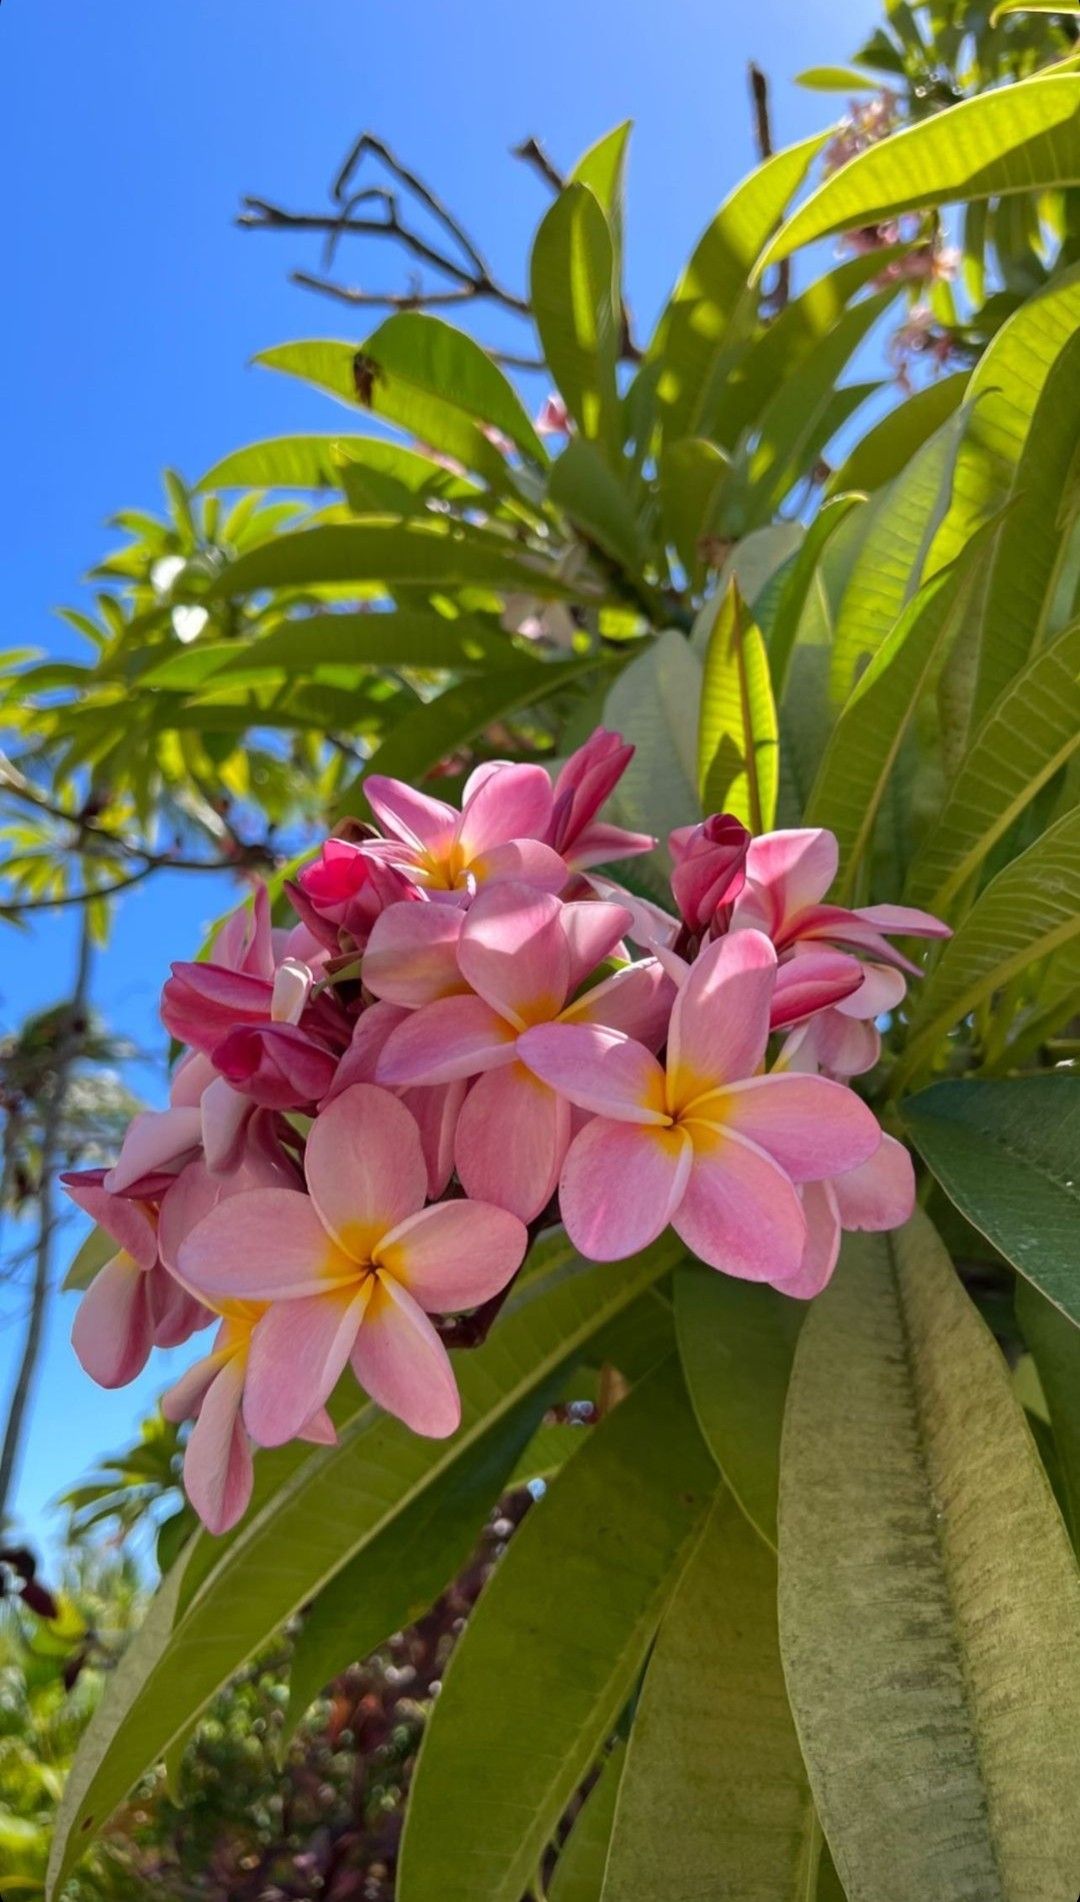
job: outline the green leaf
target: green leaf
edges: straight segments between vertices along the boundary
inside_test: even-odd
[[[80,1744],[58,1815],[49,1879],[52,1896],[130,1786],[146,1772],[259,1647],[361,1551],[375,1552],[419,1498],[446,1484],[481,1441],[499,1434],[531,1394],[537,1421],[591,1340],[673,1264],[677,1246],[666,1241],[629,1263],[585,1267],[560,1236],[541,1250],[536,1268],[515,1289],[495,1331],[483,1347],[457,1355],[455,1368],[463,1401],[463,1426],[451,1441],[426,1441],[368,1404],[348,1383],[334,1407],[340,1443],[314,1452],[300,1443],[257,1458],[253,1504],[241,1525],[223,1540],[199,1534],[163,1583],[143,1625],[125,1653]]]
[[[611,470],[595,444],[580,436],[574,436],[552,467],[548,487],[549,500],[564,512],[575,526],[632,574],[640,571],[642,555],[638,525],[625,489]]]
[[[1016,467],[1013,505],[1002,525],[987,586],[972,714],[978,722],[1049,633],[1059,632],[1061,620],[1054,626],[1057,587],[1075,538],[1076,504],[1069,505],[1070,476],[1074,477],[1080,421],[1080,333],[1071,337],[1051,365],[1032,412],[1029,431]],[[1072,612],[1071,587],[1067,613]]]
[[[214,465],[198,482],[197,492],[236,488],[341,489],[343,461],[367,467],[378,475],[392,478],[412,495],[460,499],[478,494],[478,486],[410,448],[374,439],[336,435],[296,435],[260,441],[237,450]]]
[[[705,662],[698,733],[698,775],[702,809],[707,813],[724,811],[736,815],[756,834],[771,829],[775,816],[779,769],[777,720],[765,645],[759,629],[753,622],[734,581],[716,609]]]
[[[505,1489],[518,1459],[534,1433],[537,1412],[531,1395],[507,1421],[500,1434],[479,1440],[440,1485],[421,1495],[400,1514],[392,1533],[371,1550],[360,1552],[330,1579],[303,1620],[293,1651],[286,1725],[278,1743],[283,1747],[311,1703],[331,1679],[354,1661],[363,1660],[393,1632],[416,1621],[467,1563],[489,1511]]]
[[[560,1854],[547,1893],[548,1902],[600,1902],[606,1862],[625,1755],[625,1745],[618,1739],[604,1759],[597,1782],[589,1793]]]
[[[715,1491],[716,1473],[695,1426],[676,1363],[669,1360],[606,1416],[527,1518],[483,1594],[455,1650],[421,1747],[402,1846],[399,1879],[400,1902],[518,1902],[567,1804],[612,1729],[634,1686],[664,1608],[691,1551]]]
[[[497,493],[513,488],[513,476],[500,449],[484,434],[483,427],[457,402],[453,386],[429,391],[392,369],[399,360],[391,339],[388,367],[379,362],[371,375],[364,374],[364,362],[370,360],[371,339],[358,350],[355,342],[322,339],[291,342],[258,353],[252,361],[263,367],[297,377],[354,408],[359,407],[402,427],[432,450],[449,457],[479,475]]]
[[[915,123],[861,153],[826,180],[784,225],[760,261],[759,271],[805,245],[840,231],[880,224],[905,213],[949,203],[1080,183],[1080,77],[1047,77],[985,93]]]
[[[753,265],[828,134],[812,137],[769,158],[734,189],[700,239],[665,309],[647,352],[645,370],[655,363],[661,365],[656,397],[666,441],[701,433],[721,384],[724,354],[747,333],[756,318],[758,298],[747,291]]]
[[[88,1287],[100,1269],[117,1254],[117,1242],[95,1223],[91,1228],[73,1258],[61,1285],[63,1292],[82,1290]]]
[[[804,540],[786,570],[781,590],[774,609],[768,635],[768,653],[775,697],[782,704],[790,665],[811,591],[822,588],[822,561],[833,536],[847,517],[860,506],[860,497],[848,495],[837,497],[823,504],[807,531]]]
[[[577,592],[562,581],[548,560],[519,553],[510,541],[472,525],[430,524],[373,516],[358,522],[303,529],[279,536],[238,557],[210,584],[209,596],[233,596],[278,587],[298,588],[374,580],[385,584],[432,588],[476,585],[524,591],[547,597],[564,598]]]
[[[1080,1815],[1074,1744],[1080,1725],[1080,1581],[1062,1523],[999,1349],[966,1295],[932,1227],[921,1214],[895,1234],[852,1238],[830,1287],[812,1304],[797,1347],[784,1428],[780,1498],[780,1633],[788,1690],[818,1809],[849,1902],[916,1902],[946,1896],[981,1902],[1053,1902],[1074,1887]]]
[[[878,91],[878,83],[866,74],[851,68],[832,66],[819,66],[804,70],[795,76],[795,83],[809,90],[831,92]]]
[[[748,467],[747,526],[757,526],[772,517],[795,482],[808,474],[819,452],[844,419],[832,417],[833,405],[847,393],[836,388],[840,375],[868,332],[898,296],[897,286],[891,286],[844,311],[804,363],[778,380],[771,398],[755,428],[755,440]]]
[[[226,641],[194,644],[141,675],[141,685],[182,690],[202,687],[211,680],[221,684],[284,673],[292,680],[325,667],[376,667],[466,671],[503,666],[515,655],[508,637],[491,623],[467,615],[452,617],[403,609],[396,612],[314,614],[282,621],[251,642]]]
[[[658,468],[660,510],[665,541],[673,545],[688,576],[695,579],[702,573],[705,541],[716,533],[721,505],[732,472],[728,457],[714,443],[698,437],[685,437],[661,451]]]
[[[1029,1281],[1021,1278],[1016,1285],[1016,1315],[1023,1335],[1035,1363],[1048,1408],[1062,1484],[1064,1512],[1075,1547],[1080,1547],[1080,1329]]]
[[[615,290],[613,242],[607,221],[594,193],[583,183],[571,183],[560,193],[543,220],[535,237],[530,266],[531,304],[546,363],[583,437],[601,444],[612,467],[621,461],[621,420],[616,374],[620,343],[620,313]]]
[[[900,1107],[904,1122],[934,1175],[967,1220],[1058,1308],[1080,1327],[1080,1077],[1061,1072],[996,1081],[969,1080],[940,1082],[906,1100]]]
[[[898,476],[924,442],[944,425],[955,412],[967,389],[970,373],[963,371],[939,378],[907,396],[868,430],[829,479],[825,493],[832,498],[853,491],[871,493]]]
[[[834,700],[845,702],[868,659],[872,658],[925,578],[934,539],[950,501],[959,448],[968,419],[966,408],[959,411],[917,450],[901,474],[868,503],[863,515],[861,540],[837,611],[830,676]]]
[[[471,336],[429,312],[403,311],[392,314],[370,335],[363,347],[364,356],[378,367],[374,400],[376,409],[423,436],[423,419],[431,403],[453,403],[467,418],[507,437],[526,457],[541,467],[547,467],[548,454],[511,383],[489,354]]]
[[[642,1898],[753,1896],[757,1902],[792,1902],[816,1897],[821,1838],[784,1686],[777,1631],[775,1558],[755,1535],[724,1488],[668,1607],[649,1663],[629,1741],[602,1893],[603,1902],[642,1902]]]
[[[408,779],[420,779],[444,758],[485,730],[493,722],[517,710],[523,710],[566,689],[598,666],[594,656],[566,662],[522,661],[513,666],[481,674],[452,686],[433,700],[421,704],[398,721],[367,762],[362,774],[347,787],[338,802],[341,813],[363,811],[363,781],[372,771]]]
[[[914,864],[905,895],[908,901],[941,912],[977,873],[991,851],[1048,781],[1065,766],[1080,746],[1080,623],[1075,624],[1037,655],[1008,684],[978,731],[956,774],[943,807]]]
[[[1080,18],[1080,5],[1070,4],[1068,0],[1063,4],[1039,3],[1035,0],[1000,0],[990,16],[989,25],[994,28],[1002,18],[1015,14],[1041,14],[1052,15],[1059,18]]]
[[[700,1265],[678,1269],[675,1281],[676,1332],[685,1379],[700,1429],[730,1491],[759,1535],[775,1550],[777,1540],[776,1519],[782,1421],[794,1348],[807,1308],[767,1286],[738,1281]]]
[[[1080,936],[1080,806],[1051,826],[1030,848],[1011,861],[987,886],[952,940],[947,944],[918,997],[912,1014],[909,1043],[892,1078],[897,1087],[929,1056],[946,1032],[1020,972]]]
[[[734,450],[744,431],[750,429],[775,396],[777,390],[825,344],[837,323],[843,318],[853,297],[875,279],[889,263],[905,257],[908,247],[896,246],[851,258],[815,280],[770,320],[762,332],[739,353],[718,394],[710,416],[710,433],[728,450]]]
[[[628,120],[619,124],[589,147],[569,172],[567,182],[581,184],[591,190],[607,220],[612,237],[614,256],[614,274],[616,289],[622,282],[622,264],[625,177],[628,146],[632,123]]]
[[[696,734],[702,686],[702,668],[686,637],[667,629],[645,646],[622,672],[606,698],[603,723],[617,729],[636,749],[610,804],[620,824],[655,834],[661,844],[658,859],[666,863],[666,840],[675,827],[693,822],[699,815]],[[665,887],[660,884],[655,895],[663,896]]]
[[[923,585],[905,609],[854,686],[834,728],[807,806],[806,823],[834,830],[839,844],[842,879],[836,903],[850,902],[860,872],[870,854],[878,814],[902,746],[962,614],[984,548],[976,538],[965,556]]]

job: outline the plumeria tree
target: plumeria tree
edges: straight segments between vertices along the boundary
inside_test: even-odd
[[[426,245],[430,273],[367,337],[280,344],[261,359],[349,405],[351,433],[282,438],[231,453],[109,562],[89,666],[20,676],[34,723],[5,779],[26,831],[8,907],[91,901],[188,859],[264,875],[200,951],[163,972],[162,1020],[179,1046],[167,1108],[137,1116],[108,1167],[69,1174],[68,1191],[97,1224],[74,1346],[89,1376],[119,1385],[160,1346],[200,1335],[204,1350],[163,1403],[184,1432],[188,1531],[78,1751],[55,1831],[53,1895],[140,1777],[179,1760],[204,1710],[273,1635],[295,1619],[288,1727],[339,1671],[403,1628],[461,1571],[497,1498],[525,1478],[543,1495],[501,1557],[455,1649],[417,1760],[396,1881],[401,1902],[662,1902],[689,1894],[915,1902],[928,1895],[1047,1902],[1076,1888],[1080,1671],[1076,1014],[1080,1000],[1080,637],[1077,615],[1080,84],[1065,16],[898,5],[850,69],[806,82],[869,88],[836,129],[763,158],[705,231],[650,339],[638,340],[623,295],[625,126],[563,174],[532,146],[553,194],[532,246],[527,295],[495,284],[474,239],[379,140],[360,140],[320,221],[333,235]],[[496,357],[440,307],[501,303],[531,325],[552,392],[536,419]],[[406,188],[443,235],[423,239],[400,208]],[[863,376],[881,328],[893,339],[884,374]],[[357,181],[372,160],[395,173],[394,188]]]

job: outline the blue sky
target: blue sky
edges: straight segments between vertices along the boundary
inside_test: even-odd
[[[752,158],[745,64],[754,57],[772,77],[776,136],[784,144],[817,128],[842,104],[790,84],[801,67],[844,61],[877,16],[871,0],[766,0],[738,9],[717,0],[552,0],[540,11],[477,0],[468,8],[378,0],[8,0],[0,12],[0,173],[5,189],[6,298],[0,510],[6,549],[0,646],[72,651],[74,641],[50,610],[80,597],[80,577],[111,542],[103,520],[121,506],[157,506],[164,464],[193,480],[226,450],[264,435],[337,425],[332,405],[247,363],[254,350],[299,335],[362,336],[371,325],[285,281],[290,267],[318,268],[317,240],[236,231],[232,216],[244,191],[306,209],[323,201],[331,174],[357,130],[369,126],[445,193],[510,283],[522,286],[528,237],[546,201],[542,186],[506,150],[534,132],[563,166],[616,121],[634,118],[628,217],[628,281],[633,308],[647,329],[694,238]],[[125,1442],[185,1351],[159,1357],[136,1386],[105,1395],[83,1378],[68,1346],[72,1297],[55,1300],[15,1509],[40,1537],[46,1502],[101,1454]],[[94,988],[99,1008],[158,1058],[131,1075],[149,1101],[164,1095],[163,1040],[153,1009],[168,958],[189,954],[229,895],[219,881],[173,875],[126,898]],[[0,938],[0,1030],[63,993],[73,954],[73,922],[63,917],[26,941],[6,930]],[[389,246],[343,256],[353,282],[402,284],[406,267]],[[0,1395],[15,1363],[19,1302],[0,1292]],[[476,316],[477,335],[502,341],[505,325]]]

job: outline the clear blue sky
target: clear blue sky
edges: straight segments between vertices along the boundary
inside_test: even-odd
[[[111,541],[103,520],[120,506],[157,506],[162,466],[173,465],[191,480],[238,443],[300,427],[336,428],[335,410],[301,388],[247,366],[253,351],[295,335],[364,335],[351,314],[285,282],[290,266],[317,268],[317,240],[238,232],[231,221],[241,193],[252,191],[304,209],[322,201],[332,172],[358,129],[373,128],[439,187],[476,233],[505,280],[522,285],[528,236],[545,202],[542,186],[506,149],[534,132],[563,166],[619,119],[636,120],[630,172],[628,278],[633,307],[647,328],[696,235],[752,158],[745,64],[754,57],[772,76],[777,139],[784,144],[819,127],[842,103],[789,84],[803,66],[843,62],[877,16],[870,0],[761,0],[750,8],[710,0],[551,0],[536,9],[478,0],[465,9],[418,0],[8,0],[0,8],[0,152],[6,265],[0,518],[5,547],[1,646],[71,651],[73,640],[49,610],[79,597],[80,577]],[[184,1350],[159,1359],[135,1387],[104,1395],[83,1377],[67,1343],[73,1299],[55,1300],[15,1507],[39,1537],[46,1502],[98,1455],[126,1442]],[[219,882],[171,877],[128,897],[94,988],[113,1026],[164,1057],[153,1007],[168,959],[188,954],[228,896]],[[61,920],[26,942],[7,929],[0,936],[0,1029],[63,993],[72,956],[71,921]],[[406,266],[386,248],[344,258],[353,281],[401,284]],[[0,1298],[0,1405],[5,1398],[19,1331],[10,1293]],[[163,1062],[134,1073],[131,1082],[152,1102],[163,1097]]]

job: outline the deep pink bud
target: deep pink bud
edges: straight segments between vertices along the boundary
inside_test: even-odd
[[[752,838],[746,828],[731,814],[717,814],[695,826],[675,829],[669,837],[669,848],[675,863],[671,878],[672,892],[686,927],[695,934],[705,931],[716,937],[726,930],[734,903],[744,886],[746,858]]]
[[[172,975],[162,991],[161,1018],[167,1030],[180,1041],[209,1056],[223,1037],[236,1026],[270,1018],[273,987],[267,979],[231,970],[212,963],[180,962],[171,965]]]
[[[235,1027],[213,1050],[214,1067],[234,1087],[263,1107],[281,1110],[301,1108],[318,1101],[329,1090],[337,1064],[337,1056],[296,1026],[280,1023],[266,1023]]]
[[[324,843],[317,858],[301,870],[296,881],[285,885],[285,890],[299,917],[322,943],[337,951],[344,932],[361,948],[365,945],[375,920],[389,904],[422,898],[417,886],[389,862],[348,841],[332,838]]]
[[[634,747],[614,731],[598,728],[566,762],[555,781],[553,817],[546,842],[565,855],[580,837],[619,781],[634,752]]]

